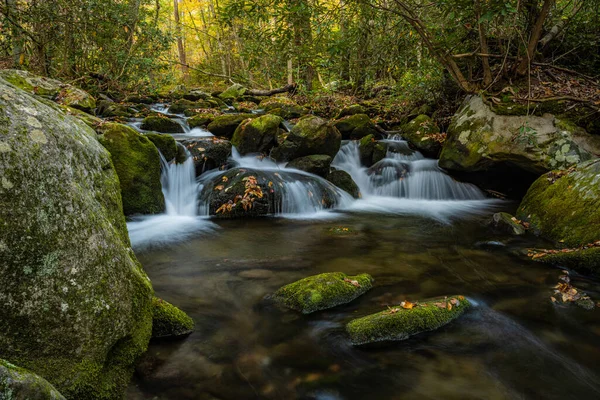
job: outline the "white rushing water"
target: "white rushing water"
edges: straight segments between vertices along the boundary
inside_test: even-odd
[[[331,166],[348,172],[360,188],[362,199],[351,204],[347,209],[353,211],[398,214],[415,214],[434,218],[447,223],[451,218],[467,215],[488,213],[500,201],[486,198],[485,194],[474,185],[456,181],[439,168],[437,160],[424,158],[422,154],[409,148],[407,142],[397,136],[381,141],[389,146],[385,158],[368,168],[362,166],[360,160],[359,146],[357,141],[351,141],[343,145]]]
[[[196,181],[194,163],[192,158],[186,149],[187,159],[183,164],[168,163],[161,154],[161,179],[162,189],[165,200],[166,212],[162,214],[137,217],[127,224],[132,247],[136,248],[145,247],[149,245],[162,245],[183,240],[189,236],[204,232],[213,232],[217,226],[205,217],[199,215],[197,198],[201,187]]]

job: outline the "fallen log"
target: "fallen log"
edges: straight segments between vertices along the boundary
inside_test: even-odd
[[[245,95],[256,96],[271,96],[275,94],[286,93],[294,93],[297,87],[297,84],[288,84],[283,87],[269,90],[254,89],[250,89],[246,90]]]

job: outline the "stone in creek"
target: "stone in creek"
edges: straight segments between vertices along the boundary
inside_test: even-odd
[[[194,331],[194,321],[183,311],[171,304],[161,299],[154,297],[152,302],[153,308],[152,338],[174,338],[188,335]]]
[[[354,276],[349,276],[340,272],[331,272],[308,277],[282,287],[273,294],[273,299],[277,302],[297,311],[307,314],[317,311],[334,307],[338,305],[349,303],[372,288],[373,278],[368,274],[362,274]]]
[[[524,227],[513,219],[514,217],[507,213],[503,212],[499,212],[494,214],[489,222],[489,226],[496,232],[514,235],[522,235],[526,233],[526,231]]]

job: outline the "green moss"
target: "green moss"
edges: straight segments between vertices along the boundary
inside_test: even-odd
[[[335,121],[335,126],[341,133],[343,139],[350,139],[354,140],[362,138],[369,135],[377,136],[378,132],[375,126],[366,114],[354,114]]]
[[[363,106],[359,104],[353,104],[349,106],[344,108],[343,108],[335,118],[336,119],[340,119],[344,117],[359,114],[365,114],[367,113],[367,109]]]
[[[328,175],[332,159],[330,156],[324,155],[311,155],[309,156],[301,157],[293,160],[288,163],[286,167],[293,168],[324,177]]]
[[[242,96],[243,96],[247,89],[241,85],[239,84],[234,84],[228,88],[218,96],[220,99],[227,102],[227,101],[231,102],[236,99]]]
[[[176,337],[190,334],[194,328],[194,322],[186,313],[169,303],[154,296],[152,303],[153,311],[152,338]]]
[[[140,134],[128,126],[114,123],[103,124],[99,141],[111,154],[113,162],[119,178],[123,203],[123,210],[125,215],[142,214],[156,214],[164,211],[165,205],[160,178],[160,159],[156,146],[145,136]]]
[[[536,261],[567,268],[586,273],[590,273],[596,275],[600,274],[600,247],[592,247],[590,248],[568,252],[561,252],[554,254],[550,254],[534,259]]]
[[[273,150],[272,157],[280,161],[286,161],[305,156],[317,154],[323,154],[328,155],[333,158],[337,153],[341,145],[341,134],[333,125],[325,120],[315,116],[304,116],[298,120],[298,122],[291,130],[281,145]]]
[[[144,136],[148,138],[156,147],[167,161],[173,160],[177,155],[177,144],[174,138],[170,135],[166,134],[146,133]]]
[[[517,235],[522,235],[526,232],[524,227],[518,223],[513,220],[513,216],[507,213],[503,212],[499,212],[494,214],[490,223],[491,228],[498,232],[506,234]]]
[[[142,123],[141,129],[149,131],[164,133],[182,133],[184,132],[183,128],[180,124],[173,120],[161,114],[145,117]]]
[[[25,369],[16,366],[4,360],[0,359],[0,399],[7,400],[64,400],[64,398],[49,382],[37,375]]]
[[[209,124],[215,119],[215,115],[213,114],[207,114],[203,113],[201,114],[197,114],[190,118],[187,121],[190,128],[203,127],[205,127]]]
[[[334,307],[342,304],[349,303],[372,288],[373,278],[368,274],[364,274],[353,276],[349,276],[340,272],[331,272],[308,277],[287,285],[277,290],[273,296],[274,300],[290,308],[305,314]],[[357,281],[354,285],[352,281]]]
[[[352,178],[350,174],[345,171],[341,170],[336,170],[330,172],[326,179],[334,185],[350,194],[354,198],[360,198],[361,194],[359,188]]]
[[[275,96],[262,100],[259,105],[259,109],[261,109],[268,113],[279,116],[286,120],[298,118],[304,115],[308,114],[308,110],[298,104],[290,98],[282,96]]]
[[[600,161],[596,159],[579,165],[565,173],[553,171],[537,179],[529,189],[518,209],[517,218],[529,222],[532,231],[554,241],[560,241],[570,247],[576,247],[594,242],[600,239]]]
[[[401,306],[391,307],[381,312],[350,321],[345,327],[354,345],[359,345],[383,341],[404,340],[419,333],[437,329],[462,315],[470,306],[469,300],[461,296],[450,296],[447,300],[437,299],[424,302],[411,309],[405,309]],[[451,300],[459,302],[453,306]],[[435,303],[445,306],[439,308]],[[451,309],[445,307],[449,302]]]
[[[231,141],[232,145],[235,146],[242,155],[250,153],[269,153],[271,149],[277,142],[277,136],[280,130],[280,126],[283,121],[281,117],[269,114],[253,119],[246,119],[236,128]]]
[[[224,137],[230,139],[232,138],[234,133],[237,128],[244,120],[249,119],[257,118],[259,116],[252,114],[229,114],[215,117],[213,121],[209,125],[208,123],[207,129],[216,136]]]

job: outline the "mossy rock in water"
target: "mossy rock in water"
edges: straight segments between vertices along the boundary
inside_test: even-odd
[[[225,140],[214,138],[208,138],[204,139],[192,139],[181,142],[190,153],[193,158],[196,172],[196,176],[200,176],[204,172],[214,169],[223,169],[226,167],[229,158],[232,154],[232,146],[230,142]]]
[[[277,144],[277,137],[280,131],[280,126],[283,121],[281,117],[269,114],[253,119],[246,119],[236,128],[231,141],[232,145],[236,147],[240,154],[244,155],[250,153],[263,153],[268,154],[273,147]]]
[[[184,94],[183,93],[183,98],[187,100],[193,101],[204,100],[211,98],[211,95],[199,89],[191,89]]]
[[[346,139],[355,140],[360,139],[366,136],[372,135],[377,138],[381,136],[375,125],[366,114],[355,114],[335,121],[335,126],[340,132],[342,136],[342,139]]]
[[[154,214],[163,212],[165,208],[165,203],[160,180],[160,158],[157,148],[149,138],[137,132],[133,129],[125,125],[114,123],[108,123],[101,126],[99,140],[102,145],[110,152],[114,166],[119,177],[124,211],[125,215],[142,214]]]
[[[41,377],[25,369],[18,367],[0,359],[0,399],[7,400],[66,400],[50,383]]]
[[[341,134],[331,123],[321,118],[314,116],[306,116],[301,118],[285,138],[279,147],[273,150],[272,157],[279,161],[288,161],[297,158],[310,155],[321,154],[328,155],[333,158],[337,153],[341,145]]]
[[[261,101],[258,108],[264,110],[265,112],[279,116],[286,120],[298,118],[307,114],[309,111],[305,108],[297,104],[296,102],[289,98],[284,96],[276,96],[265,99]]]
[[[119,181],[108,151],[99,144],[95,132],[82,122],[42,103],[36,98],[0,79],[0,224],[2,231],[0,238],[0,306],[0,353],[2,358],[44,378],[68,399],[115,399],[123,397],[137,359],[147,349],[152,327],[152,288],[149,280],[132,252],[122,208]]]
[[[387,310],[350,321],[346,326],[346,330],[351,338],[352,344],[357,345],[386,341],[394,341],[403,340],[420,333],[437,329],[447,324],[462,315],[470,307],[470,303],[464,296],[452,296],[445,299],[437,299],[419,303],[411,308],[405,308],[401,305],[390,307]]]
[[[119,117],[128,118],[133,117],[136,113],[134,109],[129,105],[125,104],[117,103],[113,101],[104,100],[100,100],[97,105],[98,106],[96,111],[97,115],[107,118],[112,117]]]
[[[167,162],[171,161],[176,158],[177,154],[177,144],[175,140],[172,136],[167,134],[151,133],[147,133],[143,135],[148,138],[155,146],[160,152]]]
[[[553,241],[563,243],[566,247],[574,248],[586,245],[600,240],[600,159],[595,159],[571,168],[565,171],[553,171],[537,179],[527,192],[518,209],[517,214],[518,219],[529,222],[531,231]],[[581,252],[581,268],[598,272],[597,267],[600,262],[600,253],[596,251]],[[569,254],[570,263],[573,264],[577,254]],[[549,257],[555,259],[560,257]]]
[[[253,111],[258,109],[258,108],[257,104],[251,101],[240,101],[242,102],[237,102],[233,104],[234,108],[239,112],[244,113],[249,113]]]
[[[309,156],[301,157],[293,160],[288,163],[286,167],[289,168],[293,168],[310,173],[323,177],[328,176],[332,159],[329,155],[311,155]]]
[[[344,117],[359,114],[367,114],[367,109],[363,106],[359,104],[354,104],[347,107],[343,108],[335,118],[336,119],[340,119]]]
[[[194,331],[194,321],[183,311],[171,304],[159,298],[154,297],[152,302],[153,310],[152,338],[173,338],[188,335]]]
[[[329,173],[326,178],[328,181],[332,183],[339,188],[350,194],[354,198],[360,198],[361,196],[360,190],[359,188],[352,178],[350,174],[345,171],[341,170],[334,170]]]
[[[214,106],[210,102],[201,100],[197,101],[192,101],[184,99],[180,99],[173,103],[169,108],[169,113],[178,114],[184,114],[187,110],[202,109],[212,108]]]
[[[524,226],[513,220],[513,216],[505,212],[494,213],[488,225],[495,231],[501,233],[513,235],[522,235],[526,233]]]
[[[497,169],[507,165],[539,175],[554,169],[565,169],[592,158],[594,154],[600,154],[600,138],[588,134],[582,129],[548,115],[544,117],[530,116],[505,116],[494,113],[479,96],[468,96],[461,108],[453,117],[439,160],[440,167],[451,170],[467,172],[473,172]]]
[[[184,133],[184,129],[180,124],[173,120],[161,114],[156,115],[152,115],[145,118],[142,122],[141,129],[143,130],[164,133]]]
[[[213,121],[208,124],[207,128],[213,135],[223,137],[230,139],[233,137],[234,133],[237,128],[244,120],[249,119],[253,119],[259,116],[252,114],[230,114],[215,117]]]
[[[282,287],[274,293],[273,298],[275,301],[297,311],[307,314],[317,311],[334,307],[339,305],[348,303],[365,293],[372,288],[373,278],[368,274],[362,274],[354,276],[349,276],[340,272],[331,272],[308,277]]]
[[[0,70],[0,77],[17,87],[26,91],[32,94],[43,96],[67,106],[89,112],[93,111],[96,107],[96,101],[92,96],[83,90],[69,84],[66,84],[57,80],[39,76],[27,71],[19,70],[9,70]]]
[[[187,120],[188,124],[191,129],[195,128],[200,127],[206,128],[215,118],[216,117],[214,114],[202,113],[201,114],[197,114],[193,116]]]
[[[435,136],[440,133],[439,127],[435,123],[430,117],[424,114],[421,114],[406,124],[401,127],[401,136],[418,150],[428,157],[437,158],[441,150],[442,145]]]
[[[382,143],[376,140],[374,135],[371,134],[364,137],[359,141],[359,156],[361,164],[366,167],[369,167],[381,160],[385,158],[387,154],[388,146],[384,143]]]
[[[233,85],[229,87],[217,96],[223,101],[231,103],[232,102],[238,98],[242,97],[247,90],[248,89],[239,84],[233,84]]]

